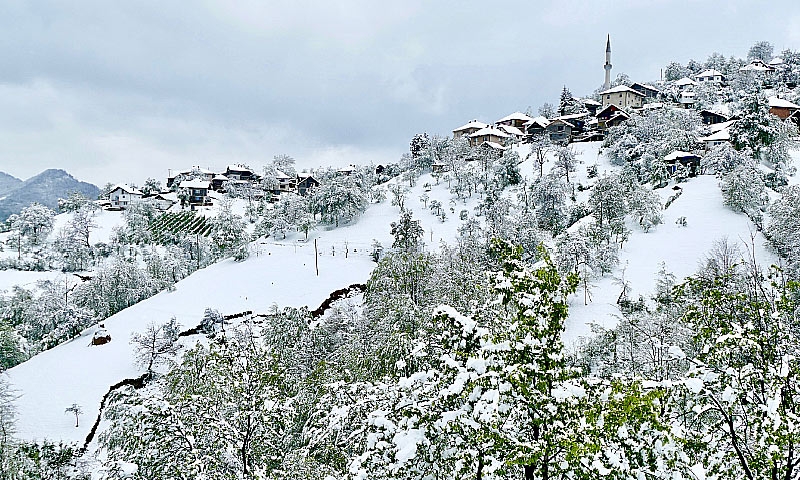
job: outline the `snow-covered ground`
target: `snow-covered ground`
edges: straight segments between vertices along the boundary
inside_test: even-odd
[[[387,248],[391,246],[390,223],[398,218],[399,208],[390,204],[391,194],[382,203],[373,205],[354,223],[333,229],[322,227],[311,232],[306,242],[302,233],[292,233],[284,240],[270,240],[253,243],[251,257],[243,262],[225,261],[199,271],[177,284],[174,291],[163,292],[115,315],[104,322],[113,340],[104,346],[89,346],[94,328],[87,329],[79,338],[41,354],[8,371],[9,380],[19,395],[17,428],[21,439],[48,439],[83,442],[96,417],[101,399],[111,385],[123,379],[137,376],[142,372],[134,365],[134,351],[128,340],[133,332],[141,331],[151,322],[163,322],[174,316],[186,329],[198,325],[207,306],[227,315],[244,311],[266,312],[273,306],[308,306],[315,309],[332,291],[354,283],[365,283],[374,266],[369,255],[373,241],[378,240]],[[571,312],[564,338],[569,344],[590,333],[590,323],[612,326],[620,315],[615,302],[620,290],[614,280],[625,268],[625,277],[632,285],[631,297],[652,293],[661,261],[680,279],[692,273],[716,240],[725,237],[745,247],[754,229],[747,217],[732,212],[723,206],[715,177],[703,176],[682,184],[684,194],[664,212],[664,223],[646,234],[633,225],[631,236],[620,253],[620,266],[614,274],[595,281],[590,304],[585,305],[582,290],[570,299]],[[451,196],[444,181],[437,185],[432,175],[423,175],[409,191],[405,202],[425,231],[426,248],[435,249],[442,241],[451,242],[456,236],[462,208],[472,212],[478,201],[478,194],[465,202],[457,201],[451,213]],[[600,174],[619,170],[599,155],[599,143],[574,144],[580,162],[570,180],[589,186],[586,168],[596,163]],[[114,225],[122,222],[119,212],[102,212],[93,241],[104,241]],[[431,200],[440,200],[447,212],[447,219],[443,222],[426,209],[419,198],[426,192]],[[755,235],[755,250],[758,258],[767,264],[775,261],[764,249],[762,236]],[[84,410],[79,428],[63,409],[77,402]],[[532,178],[536,175],[529,160],[521,165],[522,174]],[[319,251],[319,277],[315,272],[314,239]],[[669,187],[658,192],[664,198],[674,193]],[[687,227],[678,226],[675,220],[686,216]],[[0,272],[0,286],[12,284],[2,279],[7,272]],[[524,160],[527,146],[517,149]],[[588,193],[580,192],[577,199],[583,200]],[[21,281],[31,281],[19,275]]]

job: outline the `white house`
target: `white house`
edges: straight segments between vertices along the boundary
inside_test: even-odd
[[[698,83],[722,83],[725,79],[724,74],[714,69],[708,69],[694,76]]]
[[[641,107],[644,102],[645,95],[625,85],[619,85],[619,86],[600,92],[602,103],[604,108],[611,104],[615,104],[619,107],[624,109],[632,107]]]
[[[762,60],[758,59],[753,59],[749,64],[744,66],[739,69],[740,72],[747,73],[756,73],[773,72],[775,71],[775,67],[765,64]]]
[[[684,77],[680,79],[673,82],[673,85],[677,86],[678,88],[682,90],[692,86],[698,85],[696,84],[698,83],[692,80],[687,77]]]
[[[698,139],[705,144],[706,149],[712,149],[717,146],[727,143],[730,143],[730,132],[728,128],[724,128],[708,136]]]
[[[142,200],[143,194],[142,192],[127,185],[119,184],[113,188],[109,194],[109,200],[113,208],[119,208],[123,209],[134,203],[138,203]]]

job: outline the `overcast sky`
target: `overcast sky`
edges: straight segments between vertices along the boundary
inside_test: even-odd
[[[77,177],[94,183],[141,182],[150,175],[163,180],[169,170],[197,165],[214,168],[242,162],[258,168],[278,153],[293,155],[300,167],[397,161],[415,132],[445,133],[473,118],[490,123],[509,113],[556,101],[564,84],[577,96],[590,93],[602,83],[606,33],[612,35],[613,76],[624,71],[634,80],[654,80],[669,61],[705,60],[713,51],[743,57],[754,42],[768,40],[777,50],[800,49],[800,1],[586,1],[582,2],[484,1],[248,1],[30,1],[2,0],[0,12],[0,170],[25,179],[47,168],[64,168]]]

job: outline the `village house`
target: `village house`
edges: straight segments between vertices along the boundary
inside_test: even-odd
[[[516,127],[508,125],[498,125],[498,128],[508,134],[512,138],[515,143],[519,141],[525,137],[523,131]]]
[[[578,131],[573,124],[563,119],[556,119],[549,123],[546,130],[551,140],[555,142],[565,143],[569,143],[573,134],[573,130]]]
[[[131,204],[140,202],[144,194],[142,192],[127,185],[119,184],[114,187],[109,193],[109,201],[112,208],[125,209]]]
[[[629,108],[637,108],[642,106],[645,95],[625,85],[621,85],[604,91],[599,93],[601,94],[603,107],[606,107],[611,104],[614,104],[624,109]]]
[[[185,200],[192,206],[199,205],[204,205],[208,203],[208,192],[210,188],[211,182],[206,180],[194,179],[182,181],[179,185],[179,189],[187,191],[189,197]]]
[[[223,185],[230,180],[226,175],[222,174],[215,174],[211,181],[211,189],[215,191],[219,191],[223,190]]]
[[[255,175],[252,169],[246,166],[241,164],[235,165],[228,165],[224,174],[224,176],[231,180],[251,181],[255,179]]]
[[[638,82],[631,84],[630,88],[644,95],[646,99],[657,99],[660,94],[661,94],[660,90],[650,85],[639,83]]]
[[[694,107],[696,103],[696,96],[695,92],[691,91],[682,91],[679,96],[677,100],[681,107],[687,109],[695,108]]]
[[[551,122],[543,116],[539,116],[526,123],[524,130],[527,136],[530,138],[536,135],[543,134],[547,126]]]
[[[603,131],[610,127],[615,126],[630,118],[630,116],[616,105],[610,104],[603,109],[597,114],[598,128]]]
[[[297,176],[292,177],[279,170],[276,170],[277,188],[273,190],[273,193],[277,195],[283,193],[297,192]],[[352,165],[346,168],[352,168],[353,170],[346,174],[350,175],[355,168]]]
[[[725,128],[705,137],[698,139],[703,142],[707,150],[711,150],[717,146],[728,143],[730,143],[730,132],[728,128]]]
[[[598,110],[602,107],[602,103],[590,98],[587,98],[582,101],[584,107],[589,113],[589,115],[594,116],[596,115]]]
[[[340,168],[336,171],[338,175],[348,176],[352,175],[356,170],[356,166],[351,164]],[[288,178],[286,175],[279,171],[284,177]]]
[[[702,119],[703,124],[708,125],[718,124],[721,123],[726,122],[730,119],[728,117],[720,113],[714,111],[708,110],[702,110],[699,112]]]
[[[664,157],[664,162],[667,166],[671,174],[676,172],[678,163],[682,164],[689,169],[689,175],[693,176],[697,175],[700,163],[701,156],[692,153],[676,150]]]
[[[488,126],[487,124],[480,122],[476,120],[472,120],[464,125],[453,130],[453,138],[457,139],[463,136],[469,136],[474,133]]]
[[[298,175],[296,185],[298,195],[304,196],[319,186],[320,182],[315,179],[310,175]]]
[[[511,135],[496,127],[492,126],[487,126],[469,135],[470,145],[475,146],[481,145],[481,144],[486,142],[495,143],[501,146],[503,146],[507,140],[511,138]]]
[[[504,117],[496,122],[497,125],[500,126],[504,125],[514,127],[518,129],[523,129],[525,124],[533,119],[533,118],[523,113],[519,112],[515,112],[505,117]]]
[[[188,177],[201,178],[210,182],[216,174],[215,172],[195,166],[194,165],[191,169],[174,172],[170,171],[167,179],[166,186],[168,189],[172,187],[178,177],[183,181]]]
[[[684,90],[690,87],[696,86],[697,84],[696,82],[687,77],[684,77],[680,79],[673,82],[673,85],[677,87],[681,90]]]
[[[574,135],[585,130],[587,122],[590,121],[590,116],[588,112],[581,113],[567,115],[564,115],[553,118],[551,121],[559,120],[563,120],[568,122],[573,125],[574,130],[572,135]]]
[[[765,63],[760,59],[753,59],[749,64],[744,66],[739,69],[739,72],[748,73],[770,73],[776,71],[775,67],[772,66]]]
[[[142,200],[144,202],[148,202],[152,204],[158,209],[162,211],[168,210],[171,206],[177,202],[177,198],[175,193],[156,193],[150,195],[144,196]]]
[[[725,75],[721,72],[714,69],[708,69],[696,75],[695,76],[696,81],[701,84],[706,83],[722,84],[725,80]]]
[[[787,100],[779,98],[775,96],[768,97],[769,112],[783,120],[787,119],[800,109],[800,106]]]

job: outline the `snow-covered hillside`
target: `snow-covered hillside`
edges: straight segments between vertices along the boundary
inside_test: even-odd
[[[371,243],[376,239],[386,247],[391,246],[390,223],[396,220],[399,210],[387,200],[371,206],[356,222],[336,229],[311,231],[308,241],[301,241],[302,233],[290,234],[287,239],[257,242],[251,245],[251,257],[241,263],[227,260],[198,271],[176,285],[175,290],[163,292],[107,319],[104,323],[112,338],[111,343],[100,346],[89,346],[95,327],[86,330],[80,337],[39,355],[8,371],[8,378],[18,395],[18,429],[21,439],[48,439],[83,442],[97,416],[101,399],[111,385],[143,373],[135,366],[133,347],[128,343],[132,333],[142,331],[151,322],[161,323],[173,317],[185,328],[197,326],[206,307],[217,309],[224,315],[246,311],[267,312],[274,306],[307,306],[314,309],[333,291],[351,284],[365,282],[375,264],[369,256]],[[664,222],[646,234],[632,224],[633,234],[624,245],[616,272],[594,282],[588,306],[581,290],[570,299],[571,314],[564,337],[569,343],[590,333],[590,323],[613,326],[619,313],[616,303],[620,288],[614,281],[623,274],[633,287],[633,295],[648,295],[652,290],[661,262],[680,279],[692,273],[699,262],[717,240],[725,237],[747,249],[754,228],[746,216],[733,213],[723,205],[716,177],[701,176],[681,185],[684,193],[664,212]],[[463,209],[474,211],[478,195],[465,202],[458,201],[443,222],[424,207],[419,198],[424,194],[448,207],[452,196],[443,182],[438,185],[429,173],[418,179],[407,195],[406,206],[422,224],[427,249],[435,249],[441,241],[452,242],[461,223],[457,213]],[[599,143],[576,144],[579,163],[574,182],[589,184],[586,167],[597,163],[599,172],[618,170],[599,155]],[[96,234],[101,241],[113,225],[119,222],[118,213],[102,212],[98,222],[102,226]],[[764,249],[762,236],[754,235],[755,256],[766,264],[774,260]],[[84,411],[78,428],[64,409],[74,403],[81,405]],[[535,175],[529,160],[520,166],[524,175]],[[314,239],[319,252],[319,276],[315,274]],[[669,187],[658,192],[664,198],[674,193]],[[679,217],[686,217],[687,226],[675,224]],[[523,146],[519,152],[524,159],[527,152]]]

